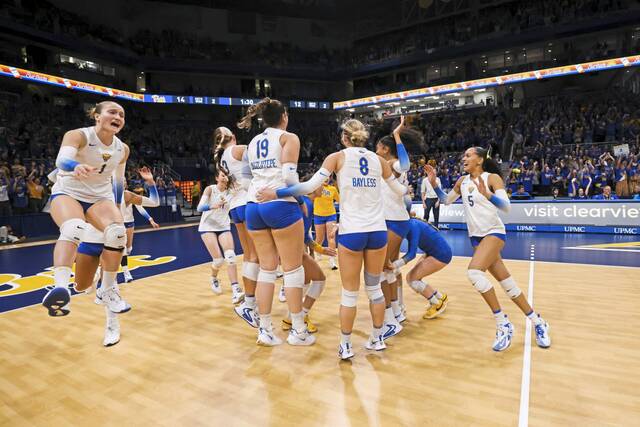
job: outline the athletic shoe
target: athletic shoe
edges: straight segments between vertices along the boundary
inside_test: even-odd
[[[56,317],[60,317],[68,315],[70,312],[70,293],[67,288],[59,287],[53,287],[45,296],[42,301],[42,305],[47,308],[49,316]]]
[[[511,344],[514,331],[513,326],[510,322],[505,323],[497,326],[496,334],[496,338],[492,348],[495,352],[500,352],[508,349]]]
[[[233,291],[232,300],[232,304],[236,305],[244,301],[244,296],[245,296],[244,292],[235,290]]]
[[[281,285],[278,296],[279,301],[283,303],[286,302],[286,296],[284,288],[284,284],[282,287]]]
[[[134,280],[131,274],[128,270],[124,270],[123,273],[125,283],[128,283],[133,281]]]
[[[257,311],[249,307],[244,304],[239,305],[234,307],[235,313],[252,327],[257,329],[259,325],[259,319]]]
[[[292,328],[289,332],[287,339],[287,343],[294,346],[309,346],[314,344],[316,340],[315,336],[311,335],[306,329],[301,332],[299,332]]]
[[[276,335],[275,335],[273,331],[269,331],[260,327],[257,340],[258,345],[270,347],[280,345],[284,342]]]
[[[329,257],[329,263],[331,270],[338,270],[338,267],[335,260],[335,257]]]
[[[395,318],[390,322],[385,322],[384,328],[383,339],[387,339],[394,336],[398,334],[402,331],[403,327]]]
[[[433,319],[435,318],[444,312],[448,304],[448,298],[447,294],[443,294],[443,298],[439,300],[438,304],[433,304],[428,308],[423,316],[423,319]]]
[[[213,292],[218,295],[222,294],[222,291],[220,283],[218,279],[216,278],[212,278],[211,283],[211,287]]]
[[[376,337],[370,336],[367,342],[364,347],[368,350],[370,350],[381,351],[386,349],[386,344],[385,344],[383,336]]]
[[[400,323],[402,323],[406,321],[407,319],[405,313],[401,310],[399,314],[395,316],[396,320]]]
[[[316,326],[310,321],[309,315],[306,315],[304,319],[307,327],[308,332],[312,334],[317,332],[318,330]],[[281,323],[281,326],[282,330],[287,331],[291,330],[292,327],[292,323],[290,319],[283,319]]]
[[[551,339],[549,335],[549,331],[550,327],[548,323],[542,319],[542,323],[534,326],[535,330],[536,338],[536,342],[539,347],[544,348],[549,348],[551,344]]]
[[[127,312],[131,310],[131,306],[127,302],[121,298],[116,284],[114,287],[108,290],[104,291],[102,287],[97,290],[96,293],[96,303],[100,304],[101,303],[106,305],[107,308],[114,313],[123,313]],[[102,301],[99,303],[97,302],[98,298]]]
[[[347,343],[340,343],[339,347],[338,356],[339,356],[341,360],[347,360],[351,358],[355,355],[352,348],[352,344],[349,342],[345,342]]]
[[[112,346],[116,344],[120,341],[120,329],[119,320],[117,314],[109,311],[109,309],[105,307],[106,316],[107,316],[103,345],[106,347]]]

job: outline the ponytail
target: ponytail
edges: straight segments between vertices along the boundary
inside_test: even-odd
[[[235,185],[235,178],[231,175],[229,170],[222,163],[222,156],[228,143],[230,142],[233,137],[233,133],[226,127],[219,127],[215,129],[213,136],[215,146],[213,158],[214,162],[214,169],[215,173],[214,177],[217,178],[218,173],[221,171],[228,177],[228,184],[227,188],[233,188]]]
[[[275,127],[279,125],[282,119],[282,115],[286,113],[286,109],[283,103],[277,100],[273,100],[267,97],[256,104],[249,106],[245,115],[237,124],[239,129],[243,129],[250,130],[252,126],[252,121],[255,116],[261,117],[267,127]]]
[[[490,157],[490,149],[486,149],[479,147],[474,147],[475,154],[483,159],[482,167],[483,171],[493,174],[496,174],[502,178],[502,173],[500,167],[495,160]]]

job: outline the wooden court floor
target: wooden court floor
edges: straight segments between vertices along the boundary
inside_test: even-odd
[[[74,298],[70,317],[50,319],[41,307],[31,307],[0,315],[0,425],[83,426],[119,425],[288,426],[513,426],[527,422],[532,426],[640,426],[640,322],[639,269],[630,268],[534,262],[534,305],[551,324],[553,347],[545,351],[532,344],[529,400],[523,420],[521,407],[525,322],[500,289],[499,296],[516,329],[514,344],[506,353],[494,353],[491,349],[494,332],[494,318],[464,277],[467,258],[455,257],[451,265],[429,281],[450,296],[450,305],[442,318],[430,321],[421,320],[424,303],[406,287],[405,296],[409,319],[402,334],[389,340],[387,351],[373,354],[361,348],[371,327],[364,291],[360,296],[354,343],[357,353],[352,362],[341,362],[337,359],[339,284],[339,273],[328,271],[328,286],[311,315],[320,330],[317,344],[309,348],[291,347],[263,348],[255,345],[256,332],[232,313],[228,285],[223,296],[214,296],[209,287],[207,264],[135,281],[123,287],[123,294],[133,306],[132,312],[121,315],[122,341],[112,348],[102,348],[104,309],[93,304],[93,295]],[[506,262],[523,290],[528,288],[531,265],[529,261]],[[279,322],[285,312],[285,305],[275,301],[274,320]]]

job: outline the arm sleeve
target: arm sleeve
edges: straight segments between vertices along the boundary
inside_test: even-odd
[[[69,172],[73,171],[79,163],[75,159],[76,154],[77,156],[78,149],[74,147],[70,146],[61,146],[58,155],[56,159],[56,165],[58,169]]]
[[[150,187],[149,188],[149,197],[143,196],[142,197],[142,202],[141,206],[148,207],[155,207],[159,206],[159,196],[156,185],[155,184]]]
[[[321,186],[326,179],[330,176],[330,172],[326,168],[322,168],[314,174],[312,178],[305,182],[299,183],[285,188],[279,189],[276,192],[277,197],[281,198],[293,196],[298,196],[308,194],[312,192]]]
[[[407,252],[402,259],[407,263],[408,263],[416,257],[420,235],[420,230],[418,225],[412,223],[411,228],[410,235],[408,239],[408,248]]]
[[[410,165],[409,156],[403,143],[399,143],[401,144],[396,144],[396,146],[398,157],[398,165],[400,170],[395,170],[399,173],[406,172],[410,169]],[[393,168],[395,169],[395,163]]]
[[[202,197],[197,207],[197,211],[199,212],[203,212],[207,211],[211,209],[207,202],[208,200],[208,198],[206,198]]]
[[[393,192],[399,195],[404,196],[408,191],[407,187],[401,184],[395,177],[396,176],[391,175],[389,178],[385,179],[385,181],[389,186]]]
[[[282,166],[282,176],[285,183],[288,186],[294,185],[299,183],[299,179],[297,171],[297,164],[293,163],[284,163]]]
[[[143,206],[138,205],[134,205],[135,207],[138,211],[146,220],[150,222],[153,219]]]
[[[440,202],[441,203],[445,205],[449,205],[455,202],[460,196],[459,194],[452,189],[448,194],[446,193],[445,193],[439,186],[433,189],[436,193]]]
[[[510,212],[510,202],[506,192],[504,189],[499,189],[490,197],[489,201],[502,211],[506,213]]]
[[[115,198],[115,203],[119,204],[123,202],[124,188],[125,173],[126,167],[126,163],[120,163],[116,168],[113,178],[113,186]]]

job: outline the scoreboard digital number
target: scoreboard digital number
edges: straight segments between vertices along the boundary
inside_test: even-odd
[[[289,107],[292,108],[306,108],[307,103],[305,101],[297,100],[291,100],[290,103]]]

